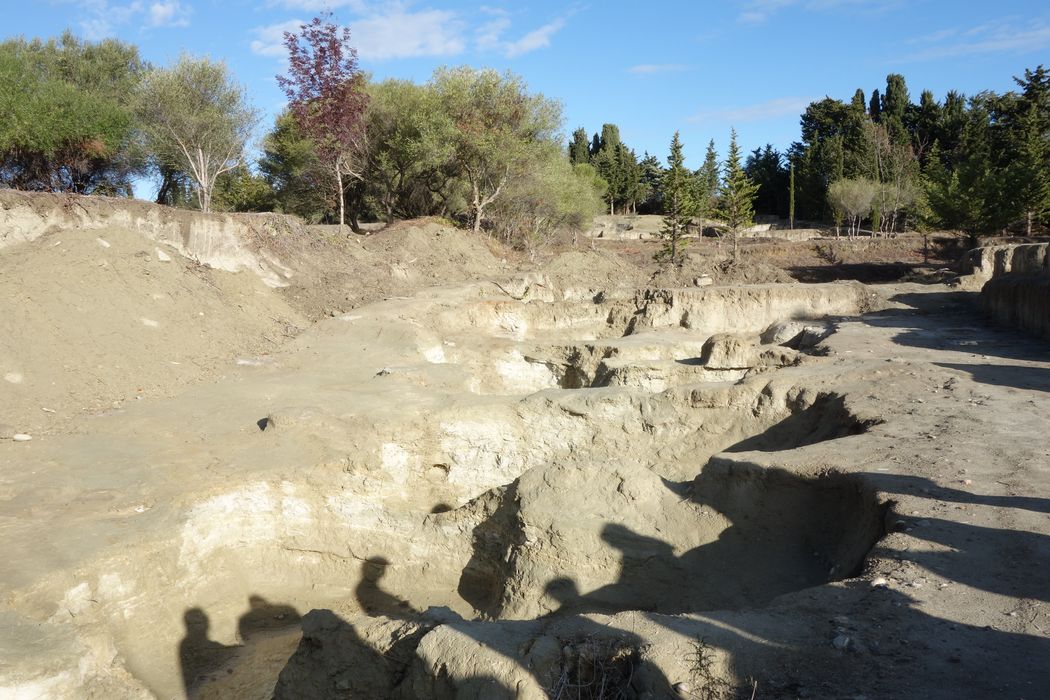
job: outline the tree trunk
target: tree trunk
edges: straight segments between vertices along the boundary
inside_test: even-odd
[[[474,211],[474,217],[472,229],[475,234],[480,233],[482,216],[482,207],[479,188],[477,182],[472,179],[472,194],[473,196],[472,207]]]
[[[341,226],[345,225],[345,198],[343,186],[343,178],[341,168],[337,165],[335,169],[337,180],[340,213],[339,220],[339,225]]]
[[[1026,236],[1031,237],[1032,233],[1032,229],[1033,213],[1031,209],[1026,210]]]

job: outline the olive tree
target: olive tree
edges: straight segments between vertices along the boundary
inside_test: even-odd
[[[855,179],[843,179],[832,183],[828,189],[828,200],[836,210],[840,211],[848,218],[848,236],[852,238],[858,235],[861,222],[872,210],[872,204],[881,189],[878,183],[862,178]]]
[[[533,259],[538,251],[553,239],[560,230],[575,234],[589,226],[595,217],[604,210],[602,182],[590,164],[572,165],[555,144],[549,144],[526,174],[509,182],[500,198],[491,203],[492,216],[497,234],[506,242],[522,249]]]
[[[540,158],[552,142],[556,143],[561,111],[559,104],[540,95],[529,94],[522,79],[510,73],[501,74],[493,70],[477,70],[467,67],[450,69],[442,68],[435,72],[430,85],[436,91],[441,108],[454,125],[453,160],[468,184],[470,192],[469,208],[474,232],[480,231],[487,207],[497,200],[509,185],[528,171],[529,166]]]
[[[213,191],[218,177],[242,164],[246,146],[258,121],[258,113],[249,105],[243,88],[237,84],[224,63],[183,55],[171,68],[157,68],[147,73],[139,91],[138,108],[147,146],[157,162],[189,174],[195,183],[197,200],[202,211],[210,212]]]

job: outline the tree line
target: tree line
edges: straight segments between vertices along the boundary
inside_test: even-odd
[[[253,133],[260,120],[241,87],[223,63],[185,55],[171,66],[152,66],[142,60],[134,46],[118,41],[85,42],[68,33],[49,41],[14,39],[0,43],[0,112],[11,117],[0,123],[0,187],[130,197],[135,179],[150,176],[160,183],[157,202],[209,211],[277,211],[299,215],[310,222],[345,222],[355,226],[360,219],[387,220],[433,215],[457,219],[479,231],[483,227],[530,251],[562,228],[584,228],[601,211],[605,185],[590,165],[572,166],[561,149],[561,104],[529,91],[523,80],[514,74],[466,68],[439,68],[425,84],[399,80],[369,81],[359,68],[348,32],[321,16],[284,37],[289,54],[288,70],[277,79],[288,98],[288,106],[262,140],[257,162],[248,162]]]
[[[849,103],[828,97],[809,105],[801,117],[801,139],[782,153],[769,144],[742,158],[734,136],[722,162],[711,140],[699,168],[686,170],[680,139],[674,138],[667,161],[629,148],[613,122],[592,135],[579,127],[566,145],[560,138],[561,105],[530,90],[518,75],[466,68],[439,68],[426,83],[369,79],[359,68],[349,34],[322,15],[285,36],[289,67],[278,79],[289,104],[258,144],[254,163],[248,160],[260,116],[224,63],[185,55],[169,66],[153,66],[142,60],[135,46],[114,40],[87,43],[68,33],[50,41],[9,39],[0,47],[0,183],[1,187],[131,197],[134,181],[150,175],[159,183],[157,202],[204,210],[281,211],[315,222],[390,221],[429,215],[449,217],[532,249],[562,228],[584,228],[598,212],[665,215],[673,232],[719,218],[723,230],[740,230],[724,223],[739,206],[728,194],[747,191],[745,212],[845,226],[850,233],[931,227],[993,233],[1012,225],[1030,232],[1050,217],[1050,76],[1041,65],[1016,79],[1017,91],[966,96],[951,91],[940,102],[927,90],[913,104],[903,76],[891,73],[882,92],[857,90]]]

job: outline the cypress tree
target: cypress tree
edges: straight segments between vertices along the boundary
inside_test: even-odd
[[[869,104],[869,116],[877,123],[881,121],[881,98],[879,90],[875,89],[872,93]]]
[[[589,150],[590,146],[586,131],[582,126],[573,132],[573,138],[569,145],[568,152],[570,163],[574,165],[589,163],[591,159]]]

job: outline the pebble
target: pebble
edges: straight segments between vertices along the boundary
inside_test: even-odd
[[[846,650],[849,646],[851,641],[849,637],[845,635],[836,636],[832,642],[832,646],[836,649],[842,651]]]
[[[15,433],[12,437],[13,440],[17,442],[26,442],[32,440],[32,436],[28,434],[20,433]]]
[[[690,684],[683,682],[678,682],[673,685],[673,690],[678,694],[684,696],[692,696],[692,689]]]
[[[390,374],[391,373],[389,368],[382,368],[377,372],[375,376],[386,376]]]
[[[880,576],[872,580],[871,585],[874,588],[888,588],[889,584],[888,580],[884,577]]]

